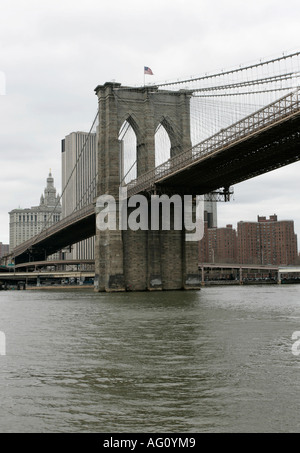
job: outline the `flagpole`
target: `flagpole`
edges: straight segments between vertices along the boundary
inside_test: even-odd
[[[144,88],[145,86],[145,76],[146,74],[153,75],[153,73],[149,67],[145,67],[144,65]]]

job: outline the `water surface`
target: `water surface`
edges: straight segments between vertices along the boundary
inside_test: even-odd
[[[0,432],[150,432],[154,433],[223,432],[300,432],[300,357],[292,354],[292,333],[300,330],[300,286],[296,285],[272,286],[216,287],[204,288],[198,292],[167,292],[99,294],[89,290],[71,291],[0,291],[0,330],[6,334],[6,356],[0,356]]]

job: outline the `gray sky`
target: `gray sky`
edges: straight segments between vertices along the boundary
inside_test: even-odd
[[[0,161],[1,165],[0,242],[9,243],[9,211],[18,207],[25,208],[38,204],[50,167],[54,176],[57,189],[61,192],[61,139],[72,131],[89,130],[97,110],[97,99],[94,93],[95,86],[114,80],[126,85],[141,85],[143,81],[143,66],[148,66],[154,71],[151,83],[184,78],[280,55],[284,52],[299,50],[299,28],[300,4],[298,0],[254,0],[247,2],[236,0],[155,0],[146,3],[140,0],[117,1],[89,0],[82,1],[32,0],[2,0],[0,15],[0,69],[6,80],[6,95],[0,95]],[[256,220],[257,215],[277,214],[280,219],[294,219],[296,232],[300,235],[299,162],[236,186],[234,202],[218,204],[219,227],[242,220]]]

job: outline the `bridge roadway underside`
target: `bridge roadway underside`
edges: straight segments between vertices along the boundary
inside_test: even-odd
[[[246,139],[227,146],[200,159],[196,162],[177,172],[172,175],[168,176],[156,183],[156,186],[161,188],[162,193],[169,190],[174,193],[196,195],[204,194],[222,187],[227,187],[297,161],[300,159],[300,116],[298,116],[256,133]]]
[[[81,219],[51,235],[47,236],[39,241],[27,250],[15,257],[15,265],[32,261],[43,261],[48,256],[70,245],[93,236],[96,234],[96,220],[95,213],[94,213],[82,219]]]

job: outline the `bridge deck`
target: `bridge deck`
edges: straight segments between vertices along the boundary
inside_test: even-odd
[[[199,194],[207,193],[218,188],[236,183],[294,161],[300,158],[300,150],[295,154],[295,149],[290,150],[285,159],[282,158],[282,147],[279,155],[274,152],[274,145],[277,141],[281,141],[280,146],[291,143],[284,139],[299,128],[300,102],[299,89],[298,89],[215,134],[202,142],[170,159],[166,162],[141,176],[127,185],[128,197],[141,192],[150,191],[159,186],[167,186],[194,190]],[[222,175],[227,174],[221,180]]]

